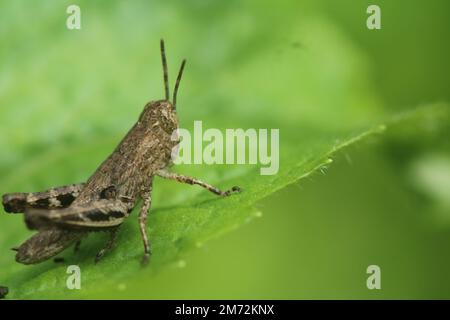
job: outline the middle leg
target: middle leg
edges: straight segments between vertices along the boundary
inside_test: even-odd
[[[79,252],[81,244],[81,240],[80,240],[76,242],[74,248],[74,253],[75,253]]]
[[[110,237],[108,241],[104,247],[98,252],[95,258],[95,262],[96,264],[102,259],[106,252],[110,251],[114,245],[117,239],[118,229],[119,231],[120,226],[119,226],[110,230]]]
[[[142,260],[142,265],[146,265],[148,263],[151,252],[150,244],[147,233],[146,228],[146,224],[148,215],[151,205],[151,197],[152,185],[148,189],[141,192],[141,197],[143,201],[143,204],[139,214],[139,225],[144,247],[144,256]]]

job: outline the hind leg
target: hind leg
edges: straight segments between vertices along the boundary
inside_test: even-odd
[[[53,188],[45,191],[32,193],[11,193],[3,195],[2,202],[5,211],[9,213],[23,213],[27,208],[40,209],[49,209],[66,208],[74,201],[85,185],[82,183]]]
[[[143,200],[143,204],[139,214],[139,225],[143,242],[144,248],[144,255],[142,261],[142,265],[146,265],[149,260],[151,252],[150,244],[147,233],[146,228],[146,224],[148,215],[151,205],[151,196],[152,186],[150,186],[148,190],[142,191],[141,196]]]

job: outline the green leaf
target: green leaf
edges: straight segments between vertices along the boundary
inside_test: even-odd
[[[0,84],[1,104],[9,107],[0,109],[0,170],[1,178],[0,192],[35,191],[53,186],[84,181],[112,150],[136,119],[146,101],[162,97],[162,79],[159,62],[158,40],[161,34],[170,34],[166,41],[171,77],[182,57],[187,56],[189,60],[179,97],[179,116],[182,127],[192,129],[194,119],[202,119],[204,128],[280,128],[280,168],[277,175],[260,176],[259,166],[241,165],[226,166],[188,165],[179,166],[174,170],[198,177],[224,189],[238,184],[244,190],[241,194],[219,199],[201,189],[156,178],[148,230],[153,250],[150,266],[142,269],[139,264],[143,251],[135,210],[120,232],[117,246],[96,266],[93,257],[107,239],[107,234],[92,234],[83,242],[79,254],[68,250],[63,253],[66,263],[62,265],[48,261],[36,266],[24,266],[14,262],[14,254],[7,249],[19,244],[32,234],[24,226],[21,216],[1,214],[0,219],[0,284],[10,286],[10,298],[81,298],[100,297],[105,294],[126,297],[138,283],[152,285],[152,277],[163,269],[181,266],[190,250],[261,215],[254,207],[261,199],[330,165],[334,154],[372,134],[384,131],[391,118],[371,86],[368,63],[355,45],[329,21],[318,16],[289,19],[274,25],[265,23],[273,18],[268,10],[254,11],[257,21],[252,20],[248,11],[227,10],[215,20],[214,27],[221,37],[214,36],[207,27],[210,17],[199,19],[195,11],[140,2],[124,10],[119,4],[106,6],[84,1],[82,7],[88,18],[79,33],[60,29],[62,7],[43,6],[22,11],[11,3],[1,11],[20,11],[23,19],[39,16],[44,17],[32,28],[19,28],[12,15],[5,16],[4,25],[13,31],[4,41],[22,59],[19,63],[2,50]],[[82,272],[82,291],[66,289],[66,267],[69,263],[79,265]],[[435,105],[424,110],[433,119],[449,109],[444,105]],[[150,9],[155,20],[146,18]],[[40,50],[29,50],[29,46],[37,46]],[[284,39],[277,38],[284,29]],[[190,32],[196,36],[185,37]]]

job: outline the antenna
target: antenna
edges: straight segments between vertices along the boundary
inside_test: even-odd
[[[186,59],[185,58],[182,62],[179,72],[177,77],[175,86],[174,90],[173,99],[173,107],[176,111],[176,101],[179,84],[180,83],[184,68],[186,63]]]
[[[167,102],[169,99],[169,90],[168,73],[167,62],[165,52],[164,41],[162,38],[160,41],[161,55],[163,68],[164,82],[165,91],[165,95]]]

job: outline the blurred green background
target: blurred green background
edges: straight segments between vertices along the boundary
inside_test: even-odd
[[[288,178],[291,169],[320,158],[331,149],[335,140],[343,141],[382,122],[398,112],[433,103],[450,101],[449,1],[443,0],[358,1],[353,0],[279,1],[11,1],[0,2],[0,192],[31,191],[85,180],[134,122],[146,101],[163,97],[159,39],[164,37],[172,82],[182,57],[189,59],[178,99],[180,125],[190,129],[194,120],[203,119],[205,127],[232,128],[280,128],[282,165],[279,181]],[[17,265],[8,249],[30,236],[19,216],[0,214],[0,284],[11,286],[11,298],[269,298],[273,299],[348,298],[450,298],[450,193],[449,119],[425,111],[412,120],[397,124],[381,135],[373,136],[340,152],[329,167],[285,188],[274,177],[264,181],[253,168],[182,166],[180,170],[224,186],[242,184],[254,199],[230,200],[236,213],[227,223],[251,206],[257,208],[260,216],[237,229],[197,246],[184,246],[170,259],[157,251],[172,239],[162,231],[155,235],[155,267],[145,272],[137,268],[124,273],[119,262],[130,258],[120,246],[95,270],[89,261],[87,279],[112,279],[113,284],[102,291],[102,281],[77,294],[56,286],[66,278],[64,267],[49,262],[39,266],[26,267]],[[162,218],[170,208],[189,203],[193,219],[197,206],[214,199],[203,191],[158,180],[155,186],[153,232],[166,221]],[[381,266],[382,290],[366,289],[366,267],[373,264]],[[66,30],[66,8],[71,4],[80,5],[82,30]],[[366,29],[367,5],[378,4],[382,12],[382,30]],[[85,264],[99,246],[101,235],[84,242],[89,252],[82,257]],[[129,220],[124,234],[131,234],[136,219]],[[136,241],[127,245],[134,248],[140,241],[136,233]],[[60,273],[61,280],[49,278]],[[70,263],[77,260],[69,254]]]

